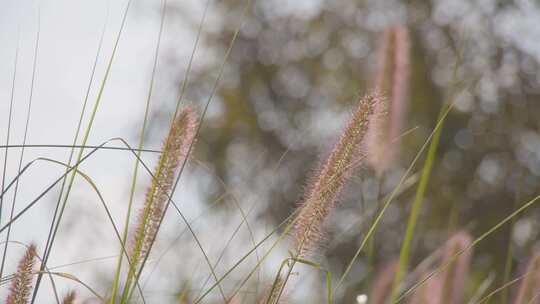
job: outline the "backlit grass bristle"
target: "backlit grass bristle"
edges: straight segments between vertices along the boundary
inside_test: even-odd
[[[149,247],[157,233],[160,220],[177,172],[185,161],[191,145],[195,136],[197,125],[197,118],[194,110],[190,107],[185,107],[179,113],[172,123],[169,133],[163,145],[162,153],[154,173],[154,178],[146,194],[146,199],[143,206],[139,212],[133,236],[132,237],[130,247],[130,259],[132,267],[136,267],[141,260],[148,254]]]
[[[540,294],[540,252],[536,252],[529,262],[525,273],[524,278],[520,285],[519,289],[515,299],[513,303],[516,304],[527,303],[536,304],[540,303],[540,297],[537,295]]]
[[[35,244],[31,244],[27,249],[23,257],[18,264],[17,271],[14,275],[9,289],[9,293],[5,304],[24,304],[28,303],[29,297],[31,293],[33,285],[33,272],[35,264],[36,258],[36,248]]]
[[[381,110],[389,113],[383,118],[371,121],[374,126],[370,129],[368,136],[368,160],[370,165],[379,175],[392,166],[399,154],[399,137],[402,132],[406,113],[409,93],[410,55],[410,40],[408,31],[405,27],[396,25],[389,28],[385,31],[383,41],[379,50],[379,59],[374,87],[377,92],[387,97],[386,102],[379,105]]]
[[[361,99],[357,108],[353,113],[339,140],[335,145],[331,153],[307,188],[303,203],[298,207],[301,208],[291,232],[294,241],[297,254],[302,257],[310,250],[318,246],[322,237],[322,230],[323,222],[330,212],[335,207],[337,198],[347,178],[353,169],[358,166],[358,161],[361,157],[360,148],[373,117],[377,115],[376,111],[382,99],[380,95],[370,94]]]
[[[76,293],[75,291],[71,291],[67,293],[62,300],[62,304],[73,304],[75,303]]]

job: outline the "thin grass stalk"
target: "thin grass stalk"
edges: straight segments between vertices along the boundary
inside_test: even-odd
[[[443,255],[440,264],[444,269],[435,276],[431,277],[426,283],[415,291],[409,303],[414,304],[459,304],[463,303],[463,294],[466,280],[472,255],[472,250],[466,250],[472,245],[472,237],[464,231],[461,231],[456,233],[446,242],[444,246],[437,251],[442,251]]]
[[[20,46],[20,23],[17,29],[17,43],[15,51],[13,74],[10,93],[10,101],[8,113],[6,136],[6,145],[4,153],[4,160],[2,173],[2,177],[1,190],[3,194],[5,187],[7,167],[9,150],[8,146],[10,141],[12,119],[13,115],[14,96],[17,72]],[[11,226],[10,224],[6,237],[5,242],[0,269],[0,278],[3,277],[5,263],[10,235],[11,230]],[[3,208],[3,195],[0,198],[0,215]],[[10,213],[10,218],[14,217],[13,216],[14,211],[13,200],[12,207]],[[0,219],[1,221],[1,214]]]
[[[462,85],[457,76],[457,72],[461,58],[459,50],[457,56],[454,66],[452,82],[449,101],[452,102],[444,102],[441,110],[438,116],[437,125],[432,134],[433,138],[429,145],[427,157],[425,161],[420,180],[415,196],[409,217],[403,242],[401,246],[400,255],[400,261],[396,275],[392,295],[392,304],[400,300],[406,296],[411,290],[407,291],[398,298],[397,290],[405,271],[408,266],[409,260],[410,243],[411,243],[419,212],[420,211],[429,178],[440,139],[446,117],[455,104],[454,98],[456,93]]]
[[[54,223],[58,212],[67,181],[67,173],[72,163],[75,154],[76,148],[85,148],[82,146],[77,146],[76,144],[78,140],[84,117],[86,111],[91,89],[93,84],[97,65],[100,57],[106,28],[109,15],[109,6],[107,12],[100,36],[96,52],[90,74],[83,103],[79,117],[74,137],[71,146],[67,146],[71,149],[68,158],[66,170],[66,175],[63,177],[58,196],[52,222]],[[38,290],[41,279],[41,273],[39,273],[36,285],[36,290]],[[52,236],[50,233],[44,250],[46,251]],[[50,232],[52,232],[53,226],[50,227]],[[45,257],[46,252],[42,253]],[[29,148],[29,145],[25,146]]]
[[[216,269],[216,268],[225,256],[226,251],[230,246],[233,240],[240,230],[244,223],[245,223],[250,231],[249,225],[247,220],[247,216],[254,210],[255,205],[253,204],[245,215],[243,211],[241,211],[242,216],[242,220],[239,225],[237,225],[234,231],[227,241],[217,259],[213,265],[213,268]],[[212,274],[208,274],[208,275],[204,281],[197,296],[198,297],[201,295],[204,289],[212,277]],[[255,294],[258,294],[258,285],[255,288]],[[258,262],[259,260],[259,256],[256,250],[256,256]],[[252,239],[253,245],[255,245],[254,237]],[[229,299],[233,299],[235,297],[230,297]],[[236,205],[241,210],[240,206]],[[232,199],[235,200],[235,198]]]
[[[508,242],[507,247],[505,264],[502,281],[504,283],[509,281],[512,271],[513,252],[512,239],[516,221],[516,218],[513,218],[511,221],[508,234]],[[501,293],[501,298],[502,304],[510,299],[509,298],[508,289],[503,289]],[[521,199],[521,187],[519,187],[515,195],[514,206],[516,208]],[[522,186],[522,174],[519,175],[519,180],[518,184]]]
[[[38,8],[37,21],[37,31],[34,48],[33,56],[32,73],[30,87],[30,91],[26,115],[25,125],[23,138],[21,151],[19,159],[17,172],[21,172],[22,164],[24,158],[25,152],[25,147],[27,139],[31,116],[33,101],[34,91],[37,72],[37,67],[39,50],[41,29],[41,4]],[[17,179],[14,190],[12,206],[14,206],[16,201],[18,192],[19,184],[19,180]],[[2,207],[0,204],[0,219],[2,216]]]
[[[229,45],[225,53],[224,59],[221,63],[217,76],[209,96],[202,111],[201,118],[201,122],[204,120],[210,104],[218,89],[220,81],[223,76],[226,63],[232,51],[235,42],[238,37],[241,28],[245,21],[245,17],[251,6],[251,0],[247,0],[240,18],[241,22],[234,32]],[[219,283],[219,280],[208,258],[196,236],[190,227],[188,222],[175,204],[172,204],[187,225],[194,238],[197,243],[197,245],[203,254],[223,298],[226,302],[226,297]],[[192,54],[188,68],[189,71],[202,30],[202,26],[204,22],[210,4],[210,0],[208,0],[205,6],[198,33],[196,42]],[[170,192],[170,196],[173,196],[176,190],[183,172],[186,162],[183,162],[178,175]],[[158,230],[172,200],[169,199],[165,206],[163,214],[158,224]],[[182,99],[184,89],[182,89],[180,98],[178,100],[174,116],[176,118],[178,111]],[[196,128],[195,136],[196,138],[201,129],[202,123]],[[188,155],[193,146],[193,140],[188,148]],[[138,281],[142,271],[139,271],[136,276],[136,281]],[[187,77],[189,73],[187,73],[183,87],[187,87]],[[143,268],[148,257],[147,255],[142,262],[142,266]],[[153,240],[150,244],[150,249],[153,245]]]
[[[435,132],[429,146],[427,155],[414,199],[409,216],[405,233],[404,239],[401,246],[398,268],[396,272],[392,294],[391,302],[394,303],[398,295],[398,287],[405,273],[409,263],[410,246],[414,235],[414,232],[425,194],[431,173],[442,131],[442,124]],[[448,110],[449,106],[445,104],[441,110],[438,120],[442,121],[443,116]]]
[[[278,275],[275,279],[272,285],[268,288],[257,298],[256,303],[259,304],[267,304],[273,299],[277,299],[277,303],[275,304],[282,304],[286,302],[285,298],[282,295],[278,300],[278,297],[278,293],[282,290],[284,282],[282,277],[280,273],[283,267],[281,267]]]
[[[92,109],[87,127],[86,127],[81,144],[82,146],[86,145],[95,120],[96,115],[99,108],[107,80],[108,80],[112,66],[119,44],[121,35],[124,29],[126,22],[128,13],[131,6],[132,0],[128,0],[128,1],[123,12],[120,28],[115,38],[111,56],[107,64],[105,72],[99,87],[95,102]],[[61,205],[57,204],[55,212],[55,215],[51,224],[50,231],[43,258],[42,267],[39,271],[42,271],[46,265],[60,225],[75,178],[77,172],[73,171],[69,179],[65,195]],[[35,289],[32,298],[32,304],[35,301],[42,274],[40,273],[37,280]],[[78,152],[75,168],[76,170],[78,165],[83,158],[84,149],[82,148]],[[58,211],[58,216],[56,221],[56,211]]]
[[[382,41],[378,51],[379,60],[377,68],[374,87],[377,92],[387,97],[384,103],[380,103],[381,111],[387,112],[384,118],[374,119],[371,123],[367,137],[367,161],[376,173],[380,184],[382,184],[382,176],[387,169],[391,168],[398,158],[402,134],[407,107],[409,91],[410,41],[407,28],[397,25],[390,27],[385,30]],[[368,260],[372,261],[375,248],[375,238],[371,238],[368,249]],[[379,199],[376,214],[381,208],[381,203]]]
[[[33,53],[32,76],[31,74],[30,92],[28,101],[28,105],[26,113],[26,118],[23,138],[21,150],[18,163],[17,172],[21,172],[25,151],[25,147],[27,139],[32,109],[35,85],[35,81],[37,77],[37,67],[39,51],[41,28],[41,3],[38,7],[37,16],[37,30]],[[8,247],[7,246],[11,231],[11,225],[10,225],[6,236],[6,240],[4,252],[0,269],[0,277],[3,273],[4,265]],[[10,218],[13,214],[13,212],[17,198],[19,186],[19,179],[17,178],[15,186],[12,200]],[[11,124],[11,115],[13,100],[13,93],[15,82],[15,74],[14,74],[12,86],[9,124]],[[2,218],[3,208],[3,196],[0,200],[0,222]],[[5,166],[7,162],[7,148],[6,151],[4,169],[4,176],[5,174]],[[17,61],[19,47],[17,44],[17,52],[15,60]],[[4,177],[2,184],[2,190],[4,190]],[[16,61],[15,63],[15,72],[16,70]],[[9,132],[7,136],[9,137]]]
[[[68,148],[72,148],[79,149],[77,148],[92,149],[98,148],[101,150],[111,150],[131,152],[131,151],[136,152],[140,151],[141,152],[153,153],[157,154],[161,154],[162,152],[161,150],[145,149],[130,148],[126,147],[115,146],[111,146],[83,145],[85,146],[79,145],[70,145],[48,144],[28,144],[24,146],[27,148],[61,148],[59,149]],[[9,149],[14,148],[21,148],[23,145],[0,145],[0,149],[7,148]],[[65,163],[68,164],[68,162]]]
[[[156,46],[154,53],[154,58],[150,81],[146,103],[141,130],[140,131],[137,155],[139,158],[144,144],[144,135],[146,131],[148,120],[150,105],[152,97],[156,71],[164,24],[166,8],[167,8],[167,4],[166,0],[162,0],[161,18]],[[130,192],[126,217],[124,225],[124,230],[122,236],[122,242],[116,268],[111,294],[110,304],[114,304],[116,300],[116,295],[119,283],[121,268],[123,260],[123,252],[128,235],[128,229],[130,220],[138,174],[139,166],[139,162],[138,158],[135,162]]]
[[[514,229],[515,221],[515,217],[510,224],[509,231],[509,235],[506,253],[504,270],[503,275],[502,282],[504,283],[509,281],[512,271],[513,253],[512,236]],[[502,290],[500,295],[501,303],[509,301],[509,292],[506,288]]]
[[[417,289],[412,296],[408,304],[441,304],[440,300],[442,299],[440,297],[442,285],[442,280],[438,276],[432,278],[424,285]]]
[[[283,227],[283,231],[271,245],[269,249],[261,258],[254,267],[238,285],[239,285],[230,296],[230,298],[234,298],[240,291],[240,290],[268,257],[277,245],[280,242],[288,236],[294,224],[297,217],[301,210],[297,209],[289,215],[259,242],[245,254],[231,267],[207,290],[193,303],[198,304],[216,287],[242,263],[259,247],[281,228]]]
[[[221,282],[229,275],[243,262],[259,247],[266,241],[275,233],[277,233],[280,228],[284,226],[283,231],[271,245],[269,250],[264,254],[254,267],[242,281],[239,285],[234,291],[229,298],[234,298],[240,291],[241,287],[246,284],[246,283],[257,269],[258,269],[270,254],[280,241],[281,242],[287,236],[293,225],[295,216],[299,213],[299,210],[297,209],[284,220],[275,228],[269,233],[251,249],[245,254],[230,268],[207,290],[193,303],[198,304]]]
[[[370,240],[377,228],[381,220],[389,206],[397,196],[403,189],[403,187],[412,170],[431,141],[434,137],[438,130],[443,125],[444,121],[452,109],[455,103],[451,103],[445,111],[443,111],[442,116],[438,119],[434,128],[416,154],[404,173],[402,174],[398,183],[390,193],[384,199],[384,203],[381,210],[377,215],[373,223],[369,228],[356,252],[347,265],[342,275],[334,287],[334,292],[339,289],[350,272],[354,264],[366,246],[367,242]],[[533,202],[529,202],[529,204],[533,204]]]
[[[37,11],[37,31],[34,49],[31,81],[29,99],[24,132],[22,145],[17,172],[18,171],[20,174],[25,152],[25,148],[28,132],[31,114],[34,92],[35,85],[35,81],[37,77],[37,67],[39,51],[41,28],[41,11],[42,5],[40,1]],[[15,186],[12,203],[12,211],[15,207],[16,202],[19,185],[19,179],[17,179]],[[1,219],[2,211],[0,207],[0,217]],[[9,227],[9,233],[11,233],[11,224]],[[5,239],[9,240],[8,235]],[[10,216],[11,218],[13,214],[11,212]],[[39,279],[42,277],[39,275]]]
[[[494,271],[490,272],[486,278],[482,280],[482,281],[469,299],[467,303],[468,304],[480,304],[481,298],[486,292],[492,284],[494,282],[496,275]],[[500,303],[504,303],[506,302],[502,302]]]
[[[33,274],[36,258],[36,248],[35,244],[31,244],[27,249],[23,257],[18,264],[17,271],[14,276],[10,286],[8,296],[6,300],[6,304],[24,304],[28,303],[30,295],[32,291]]]
[[[160,157],[155,171],[154,178],[147,192],[145,202],[142,208],[139,212],[137,222],[131,240],[129,251],[131,266],[128,273],[126,283],[122,297],[122,302],[126,298],[135,274],[138,270],[141,262],[149,253],[150,244],[152,243],[158,231],[158,225],[164,211],[164,207],[173,184],[175,175],[180,166],[185,160],[188,154],[189,147],[194,139],[197,125],[197,120],[196,115],[193,109],[189,107],[184,107],[172,123],[169,133],[163,147],[163,152]]]
[[[479,243],[498,230],[507,223],[511,221],[511,219],[517,216],[536,203],[540,201],[540,195],[538,195],[533,198],[525,203],[520,207],[504,218],[489,229],[481,235],[472,241],[472,242],[468,247],[461,250],[457,253],[446,263],[440,266],[409,288],[403,292],[403,293],[394,303],[399,303],[417,289],[426,284],[430,279],[443,271],[455,260],[461,255],[465,252],[471,249]]]

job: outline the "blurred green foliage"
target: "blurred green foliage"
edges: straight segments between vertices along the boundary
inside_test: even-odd
[[[518,206],[539,192],[540,160],[540,82],[537,75],[540,48],[523,46],[532,42],[540,27],[540,6],[530,1],[337,1],[255,1],[243,21],[238,18],[246,2],[229,0],[218,3],[215,9],[223,18],[216,31],[205,31],[204,43],[221,57],[240,21],[244,24],[236,41],[219,92],[209,108],[212,113],[204,123],[196,155],[239,194],[241,201],[255,198],[260,222],[278,223],[290,214],[301,197],[306,181],[321,155],[325,156],[343,124],[352,105],[372,86],[376,64],[376,50],[384,27],[397,23],[407,25],[412,35],[410,94],[410,103],[405,130],[413,130],[404,135],[399,164],[379,181],[368,167],[360,168],[341,200],[341,205],[328,224],[328,245],[321,250],[320,261],[338,277],[354,253],[377,205],[377,200],[390,192],[435,125],[437,116],[445,99],[455,105],[446,122],[413,243],[412,264],[416,265],[437,248],[457,229],[465,229],[478,236],[500,221]],[[502,283],[508,243],[513,247],[512,262],[515,276],[519,265],[524,263],[537,242],[539,210],[535,206],[519,217],[512,238],[509,225],[476,246],[468,291],[472,293],[491,272],[497,273],[495,287]],[[402,193],[392,205],[377,232],[373,263],[368,265],[364,254],[347,280],[342,303],[351,303],[357,294],[366,292],[371,282],[366,275],[397,256],[414,191],[413,185]],[[186,99],[202,102],[206,100],[217,69],[214,64],[194,72]],[[210,203],[220,195],[218,188],[210,187],[204,190]],[[520,21],[537,20],[520,32]],[[451,84],[455,66],[458,85]],[[178,10],[171,9],[172,17],[180,16]]]

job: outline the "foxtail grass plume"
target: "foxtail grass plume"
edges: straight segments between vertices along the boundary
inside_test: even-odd
[[[408,31],[405,27],[396,25],[387,29],[384,34],[384,38],[379,50],[379,59],[374,87],[378,93],[387,97],[386,102],[379,105],[381,107],[380,111],[385,111],[389,113],[383,118],[372,121],[373,127],[370,127],[367,143],[368,156],[368,161],[371,167],[380,175],[390,167],[392,166],[399,154],[400,136],[403,131],[403,127],[407,109],[409,90],[410,58],[410,40]]]
[[[146,199],[142,208],[139,212],[137,221],[130,245],[130,260],[132,268],[137,267],[138,263],[148,254],[149,247],[157,233],[158,226],[162,215],[177,172],[186,159],[188,153],[195,136],[197,125],[197,118],[194,110],[190,107],[185,107],[179,113],[172,123],[167,137],[163,145],[162,153],[160,157],[154,173],[154,178],[146,194]]]
[[[535,304],[540,304],[540,297],[537,295],[540,294],[540,252],[536,252],[530,260],[525,273],[524,278],[520,285],[517,295],[513,303],[516,304],[528,303]]]
[[[377,114],[376,111],[382,98],[376,94],[370,94],[361,99],[357,108],[353,113],[339,140],[335,145],[330,155],[308,185],[303,203],[299,207],[300,211],[291,230],[291,234],[295,243],[295,250],[300,257],[304,257],[308,251],[317,247],[322,237],[322,226],[325,219],[336,204],[336,200],[346,180],[361,158],[360,148],[371,122]]]
[[[62,300],[62,304],[73,304],[75,303],[76,293],[75,291],[71,291],[67,293]]]
[[[325,220],[336,205],[336,200],[352,170],[358,166],[361,159],[361,146],[370,125],[370,121],[377,115],[378,104],[382,102],[382,97],[377,94],[369,94],[361,98],[358,105],[326,161],[322,163],[322,167],[316,172],[309,182],[302,202],[299,206],[299,212],[294,221],[290,233],[294,243],[294,250],[297,257],[304,258],[318,246],[322,239],[323,225]],[[274,289],[270,288],[263,294],[258,303],[281,303],[287,280],[278,275]]]
[[[35,244],[31,244],[27,249],[23,257],[18,264],[17,271],[14,275],[9,289],[9,293],[5,304],[24,304],[28,303],[29,297],[31,293],[33,286],[33,272],[35,264],[36,258],[36,248]]]
[[[384,266],[382,270],[377,276],[372,286],[369,298],[369,303],[374,304],[385,304],[388,298],[390,297],[392,289],[394,277],[398,266],[398,262],[399,261],[395,260]]]

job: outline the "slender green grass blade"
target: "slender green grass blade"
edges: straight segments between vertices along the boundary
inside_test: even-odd
[[[398,264],[394,280],[394,284],[392,289],[391,300],[393,301],[397,298],[398,287],[407,268],[409,262],[410,248],[418,218],[420,212],[431,173],[442,131],[442,123],[441,127],[436,130],[430,144],[420,179],[411,209],[408,220],[404,239],[402,243]],[[445,103],[439,115],[439,119],[440,121],[448,107]]]
[[[144,113],[142,126],[140,131],[137,155],[141,157],[141,150],[144,145],[144,138],[148,121],[149,112],[152,96],[158,60],[159,52],[160,49],[167,5],[167,1],[163,0],[159,27],[158,36],[154,53],[154,58],[146,104]],[[124,228],[121,240],[121,250],[123,250],[126,244],[133,202],[139,167],[138,157],[135,163],[127,209],[127,212],[124,224]],[[116,295],[119,284],[121,268],[123,260],[123,255],[119,254],[112,287],[110,303],[114,304],[116,300]]]

